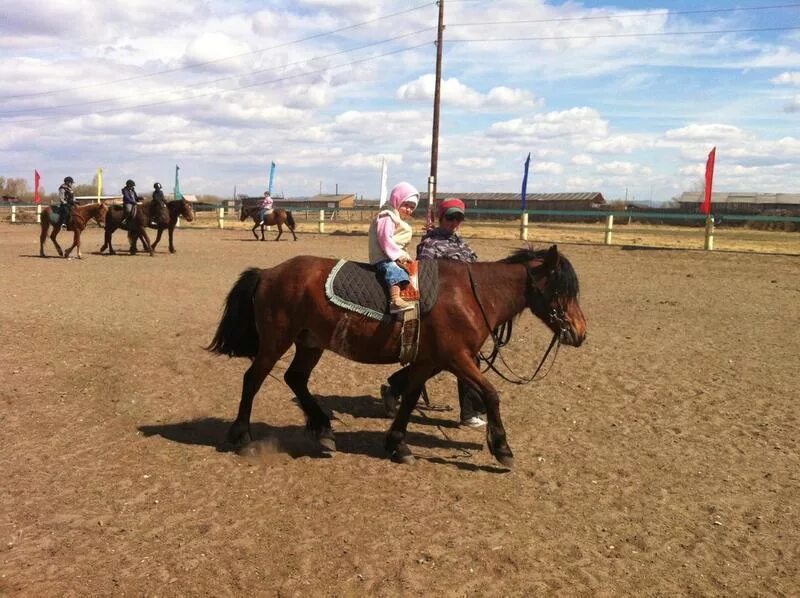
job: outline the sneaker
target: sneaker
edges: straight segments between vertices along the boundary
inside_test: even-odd
[[[413,303],[408,302],[401,298],[393,300],[390,304],[390,313],[398,313],[414,309]]]
[[[394,393],[390,385],[383,384],[380,390],[382,399],[386,410],[387,416],[393,418],[397,415],[401,398]]]
[[[461,421],[461,426],[472,428],[480,428],[486,425],[487,423],[485,420],[477,416],[474,416],[470,418]]]

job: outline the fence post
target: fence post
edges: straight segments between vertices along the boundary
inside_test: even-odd
[[[224,229],[224,225],[225,211],[224,207],[220,207],[219,209],[218,207],[218,225],[219,229]]]
[[[16,223],[16,219],[17,215],[16,206],[12,204],[11,209],[11,223]]]
[[[37,204],[36,207],[36,222],[37,224],[41,223],[41,218],[42,208],[41,204]]]
[[[319,223],[318,225],[319,233],[324,233],[325,231],[325,210],[320,208],[319,213]]]
[[[527,212],[523,212],[521,215],[520,228],[520,240],[527,241],[528,239],[528,223],[529,217]]]
[[[704,249],[709,251],[713,251],[714,229],[714,222],[712,214],[708,214],[706,218],[705,229],[705,236]]]
[[[605,238],[605,245],[612,245],[613,227],[613,214],[609,214],[606,219]]]

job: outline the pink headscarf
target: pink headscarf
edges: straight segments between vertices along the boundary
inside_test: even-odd
[[[400,182],[392,188],[389,198],[389,203],[393,208],[398,209],[405,202],[414,202],[415,208],[419,201],[419,193],[415,187],[406,182]]]

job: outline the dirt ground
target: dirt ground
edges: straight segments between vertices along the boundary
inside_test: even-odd
[[[311,379],[311,389],[334,415],[339,451],[330,458],[315,458],[303,434],[303,418],[281,376],[290,354],[257,396],[252,420],[262,450],[248,458],[216,450],[235,414],[247,361],[211,356],[201,348],[211,340],[226,293],[245,266],[269,267],[297,253],[365,259],[366,237],[302,235],[298,242],[256,243],[242,230],[178,230],[176,254],[100,256],[101,230],[92,227],[84,236],[84,260],[39,259],[37,230],[33,226],[0,224],[0,438],[0,596],[178,595],[351,596],[371,595],[518,596],[792,596],[800,589],[800,475],[799,450],[800,258],[787,256],[561,245],[578,272],[589,327],[587,342],[579,349],[563,348],[548,378],[519,388],[492,377],[502,394],[502,411],[517,465],[510,471],[498,466],[485,449],[482,432],[458,427],[454,379],[445,373],[428,384],[433,403],[443,408],[413,417],[408,440],[418,463],[403,467],[384,458],[381,441],[390,421],[383,419],[378,387],[393,367],[360,365],[326,353]],[[550,339],[544,327],[525,313],[505,354],[513,365],[528,373]],[[498,259],[520,245],[518,241],[481,240],[472,244],[483,260]]]

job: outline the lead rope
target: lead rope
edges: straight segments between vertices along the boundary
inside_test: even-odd
[[[556,352],[548,370],[540,379],[542,379],[548,375],[556,359],[560,345],[558,333],[554,333],[550,343],[534,372],[529,376],[521,376],[512,369],[504,359],[500,351],[503,346],[507,345],[510,339],[512,327],[510,320],[501,324],[493,329],[489,323],[487,315],[479,297],[477,287],[469,263],[467,269],[471,288],[493,342],[493,349],[488,357],[481,352],[479,354],[479,360],[486,363],[486,367],[483,372],[491,370],[504,380],[513,384],[520,385],[531,383],[537,376],[554,345],[556,345]],[[511,379],[498,370],[494,363],[498,357],[505,368],[517,379]]]

